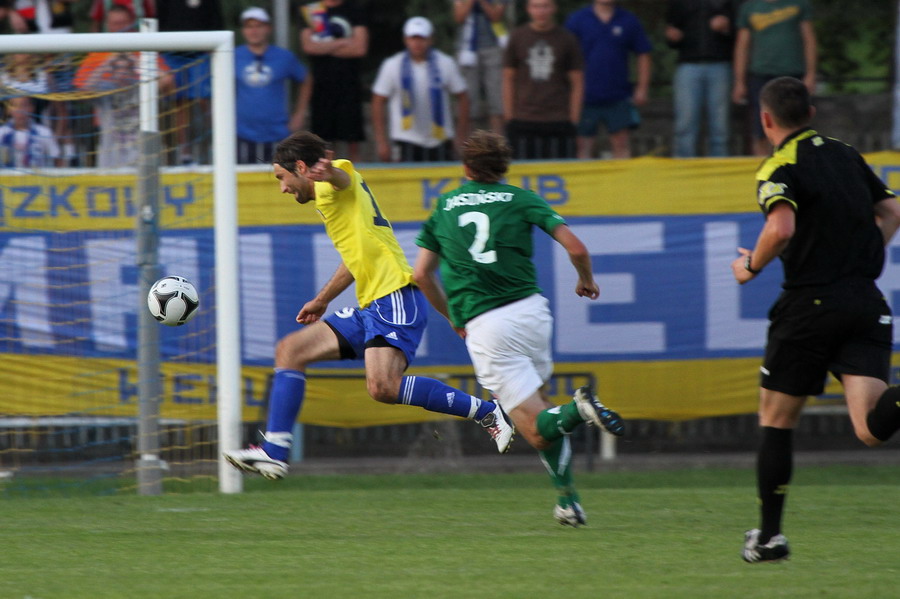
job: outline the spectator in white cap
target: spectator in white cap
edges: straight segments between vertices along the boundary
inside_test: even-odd
[[[426,162],[453,160],[454,139],[458,147],[468,131],[469,101],[466,84],[454,60],[444,53],[432,47],[433,26],[428,19],[418,16],[407,20],[403,28],[405,50],[386,59],[382,64],[372,88],[372,116],[378,156],[381,161]],[[456,129],[451,114],[451,96],[456,98],[457,120]],[[386,132],[386,106],[389,106],[389,138]]]
[[[240,14],[241,31],[246,43],[235,49],[237,123],[237,157],[239,163],[271,163],[274,148],[277,143],[303,127],[311,94],[311,81],[306,68],[290,50],[269,44],[272,31],[270,15],[261,7],[249,7]],[[296,103],[292,112],[288,113],[289,96],[285,85],[286,80],[299,85]]]

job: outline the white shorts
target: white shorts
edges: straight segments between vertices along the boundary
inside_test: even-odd
[[[532,395],[549,380],[553,369],[551,342],[553,322],[548,300],[539,293],[486,312],[469,321],[466,325],[466,343],[479,384],[493,393],[506,411],[511,411]]]

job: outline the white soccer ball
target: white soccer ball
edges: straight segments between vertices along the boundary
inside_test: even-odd
[[[197,313],[199,305],[199,296],[194,286],[187,279],[177,276],[168,276],[160,279],[154,283],[148,294],[147,301],[150,312],[154,318],[162,324],[169,326],[180,326],[191,320]]]

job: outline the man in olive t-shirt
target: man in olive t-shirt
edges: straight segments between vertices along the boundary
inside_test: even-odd
[[[759,117],[759,93],[766,83],[780,76],[790,76],[802,80],[811,94],[815,92],[816,78],[817,44],[813,27],[809,0],[748,0],[740,6],[736,22],[737,32],[734,55],[734,82],[732,98],[735,103],[748,103],[748,112],[753,134],[753,155],[766,156],[771,148],[763,132]]]

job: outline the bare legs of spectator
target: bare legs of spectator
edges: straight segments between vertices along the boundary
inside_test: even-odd
[[[630,140],[628,129],[624,129],[613,133],[609,134],[612,156],[615,159],[626,159],[631,157]]]
[[[595,141],[594,137],[577,136],[577,159],[593,159],[593,150]]]
[[[74,163],[77,158],[74,138],[72,132],[69,113],[70,107],[68,102],[60,101],[55,101],[50,103],[51,119],[53,124],[52,129],[62,152],[61,160],[63,166],[76,166]]]
[[[625,129],[609,134],[609,138],[612,158],[617,159],[626,159],[631,157],[629,130]],[[580,159],[590,159],[594,158],[594,151],[595,137],[578,136],[577,141],[577,157]]]

